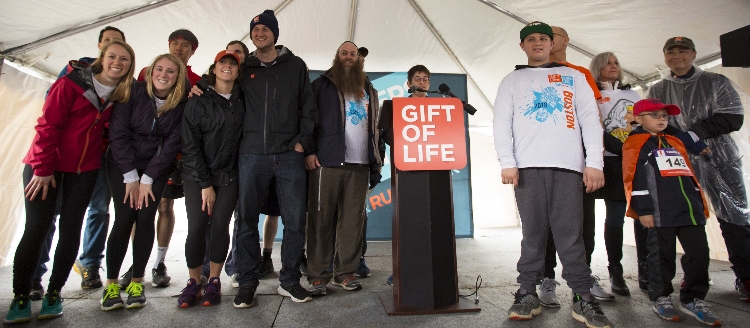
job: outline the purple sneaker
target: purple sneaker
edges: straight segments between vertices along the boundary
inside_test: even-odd
[[[186,308],[194,306],[198,301],[201,297],[202,284],[197,284],[195,279],[190,278],[187,283],[186,287],[182,291],[181,295],[179,296],[178,303],[178,308]]]
[[[221,303],[221,283],[219,277],[213,277],[209,278],[203,297],[203,306],[209,306],[216,305]]]

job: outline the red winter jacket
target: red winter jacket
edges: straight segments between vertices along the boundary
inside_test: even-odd
[[[72,72],[56,81],[50,89],[37,124],[35,128],[36,134],[23,163],[31,165],[35,176],[50,176],[56,171],[71,173],[78,173],[97,169],[101,167],[102,136],[105,125],[109,120],[112,110],[112,102],[102,104],[96,93],[92,83],[93,75],[89,69],[75,68]]]

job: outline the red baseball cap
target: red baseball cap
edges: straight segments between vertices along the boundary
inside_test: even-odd
[[[238,64],[241,64],[242,62],[239,57],[238,55],[233,52],[229,52],[225,50],[222,50],[217,54],[215,58],[214,63],[218,62],[218,61],[227,56],[230,56],[234,58]]]
[[[650,112],[662,109],[666,109],[669,116],[680,115],[681,111],[678,106],[670,104],[665,104],[654,98],[650,98],[641,100],[635,103],[633,109],[633,115],[638,115],[644,112]]]

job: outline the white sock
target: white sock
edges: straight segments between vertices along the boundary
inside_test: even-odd
[[[154,263],[154,267],[152,268],[157,269],[159,264],[160,263],[162,263],[164,261],[167,251],[169,247],[157,247],[157,255],[156,260]]]

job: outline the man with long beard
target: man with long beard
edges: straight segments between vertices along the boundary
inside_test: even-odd
[[[319,110],[319,120],[314,130],[314,143],[312,149],[306,149],[305,165],[309,172],[307,241],[309,291],[313,295],[325,295],[328,281],[347,290],[359,290],[362,286],[355,276],[361,255],[362,235],[364,220],[364,204],[371,172],[379,172],[383,162],[377,148],[379,133],[377,129],[380,113],[377,93],[363,71],[363,63],[358,57],[358,48],[354,43],[347,41],[338,48],[331,68],[312,83]],[[333,257],[333,272],[326,272]]]

